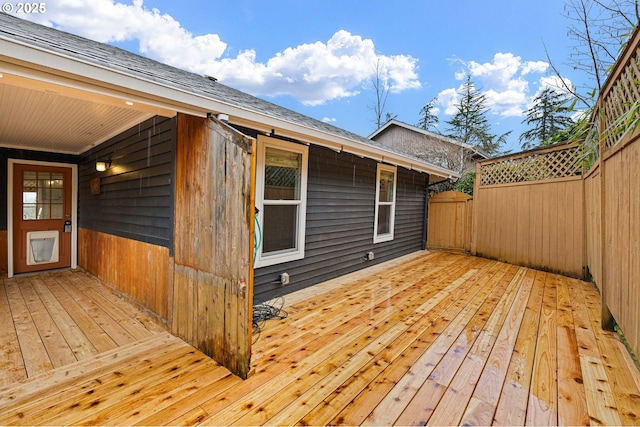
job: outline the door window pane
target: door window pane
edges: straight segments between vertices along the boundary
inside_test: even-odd
[[[56,219],[62,219],[64,216],[64,174],[47,172],[23,171],[23,220]]]
[[[63,212],[63,205],[61,204],[52,204],[51,207],[51,217],[54,219],[62,219],[64,215]]]

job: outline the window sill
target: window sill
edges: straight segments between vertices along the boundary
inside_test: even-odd
[[[292,253],[280,254],[267,257],[258,257],[255,262],[254,268],[260,268],[284,263],[297,260],[304,259],[304,252],[296,252]]]

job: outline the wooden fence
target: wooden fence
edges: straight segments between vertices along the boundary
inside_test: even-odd
[[[472,254],[578,277],[592,277],[602,295],[602,326],[609,327],[617,323],[636,354],[640,354],[640,170],[640,127],[628,126],[640,118],[640,30],[637,27],[602,90],[594,117],[598,119],[598,134],[592,137],[599,149],[598,158],[588,171],[583,166],[587,157],[582,151],[583,144],[569,144],[534,150],[477,163],[473,205],[473,221],[469,242],[460,243],[462,218],[457,204],[433,197],[429,207],[428,242],[430,247],[451,248],[469,247]]]
[[[640,354],[640,256],[640,168],[640,127],[628,126],[640,119],[640,28],[636,29],[603,88],[593,117],[598,120],[598,133],[593,138],[599,148],[598,159],[587,172],[580,166],[586,157],[577,146],[568,145],[524,153],[478,164],[474,200],[474,221],[472,235],[472,253],[575,276],[591,276],[602,294],[602,325],[608,328],[617,323],[636,354]]]
[[[429,199],[428,222],[427,243],[427,247],[431,249],[443,249],[459,251],[469,251],[470,249],[473,201],[471,196],[460,192],[452,191],[448,191],[435,195]]]
[[[592,200],[593,205],[600,203],[601,227],[599,231],[601,242],[590,254],[589,267],[601,291],[603,303],[603,324],[612,324],[615,319],[636,354],[640,354],[640,256],[640,169],[640,128],[628,127],[629,123],[639,119],[640,87],[640,33],[637,27],[600,93],[596,117],[600,120],[599,125],[600,168],[592,173],[599,173],[600,188],[589,189],[587,198]],[[597,234],[588,230],[595,240]]]
[[[583,277],[584,255],[584,204],[580,150],[577,145],[562,145],[513,155],[478,163],[474,193],[474,210],[471,252],[477,255],[525,266],[556,272],[575,277]]]

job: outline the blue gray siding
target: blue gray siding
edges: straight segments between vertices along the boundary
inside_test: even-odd
[[[340,153],[311,144],[309,154],[305,259],[255,269],[254,301],[259,302],[316,284],[423,248],[426,222],[425,202],[428,175],[398,167],[397,182],[395,229],[393,241],[373,244],[377,162],[345,153]],[[290,276],[290,285],[282,286],[278,283],[279,274],[286,271]],[[375,254],[374,261],[363,261],[363,255],[372,250]]]
[[[176,119],[154,117],[128,130],[82,155],[79,170],[79,227],[166,247],[173,251],[174,184],[176,133]],[[112,159],[112,167],[104,172],[96,172],[95,167],[96,160]],[[101,194],[91,194],[90,185],[93,178],[100,178]]]

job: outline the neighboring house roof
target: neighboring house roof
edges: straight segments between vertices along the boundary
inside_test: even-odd
[[[369,138],[375,140],[376,136],[388,131],[394,127],[401,127],[415,132],[436,140],[447,143],[463,147],[473,153],[474,156],[477,160],[488,159],[490,156],[480,148],[463,142],[456,139],[432,132],[426,130],[394,119],[391,119],[369,136]]]
[[[163,64],[118,48],[0,13],[0,90],[17,87],[28,91],[29,96],[55,96],[68,98],[78,102],[96,103],[108,110],[111,118],[119,117],[120,131],[133,121],[132,125],[155,114],[172,116],[179,112],[200,116],[223,114],[228,115],[230,123],[311,143],[424,172],[441,177],[459,176],[456,172],[438,166],[337,127],[303,115],[226,86],[210,78]],[[16,106],[10,106],[4,100],[6,112],[21,109],[35,108],[44,103],[31,101],[32,108],[26,105],[27,92],[18,92],[11,98]],[[100,135],[103,141],[114,135],[100,132],[100,124],[96,123],[88,135]],[[65,146],[61,136],[60,146],[53,144],[50,150],[71,152],[75,149]],[[11,123],[0,120],[0,135],[9,135]],[[69,118],[88,114],[86,105],[69,114]],[[14,145],[26,143],[27,138],[21,143],[18,134],[14,140]],[[32,140],[41,135],[30,135]],[[67,127],[66,137],[71,138]],[[66,108],[73,109],[67,101]]]

